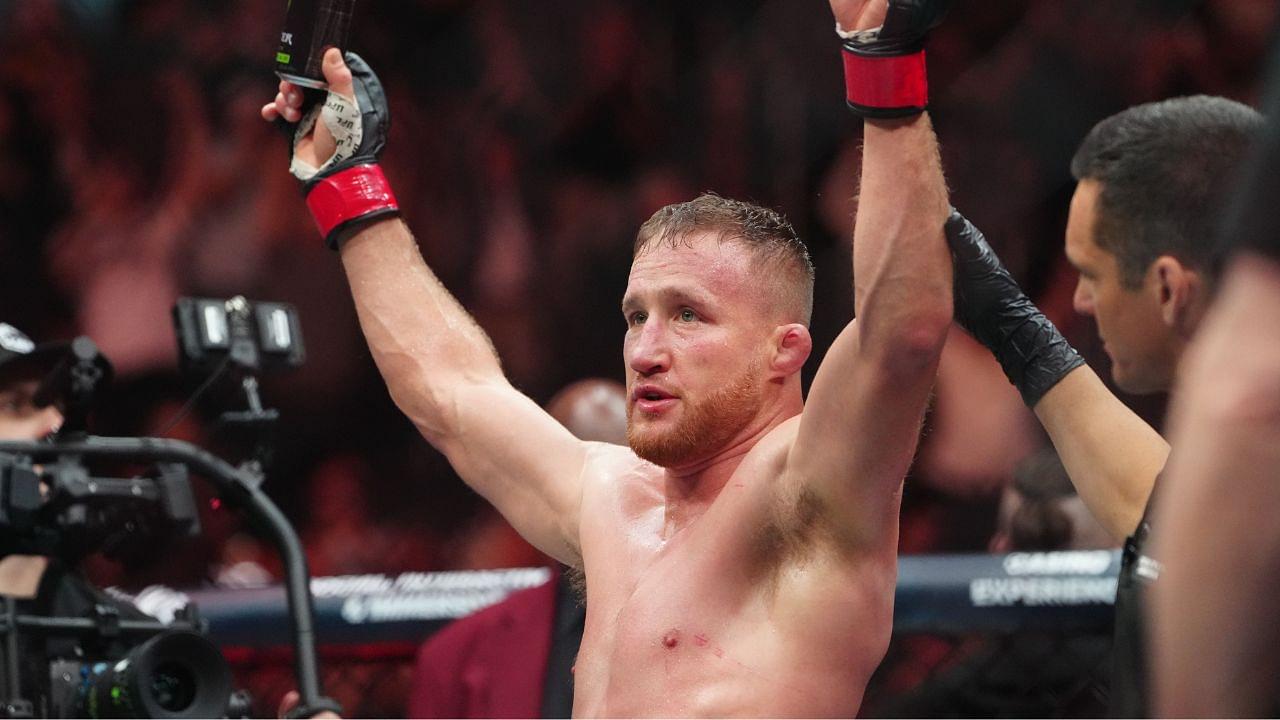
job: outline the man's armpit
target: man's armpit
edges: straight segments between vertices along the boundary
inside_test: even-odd
[[[821,553],[834,552],[841,554],[851,553],[857,546],[858,529],[843,528],[836,520],[837,515],[814,489],[804,484],[787,489],[785,482],[780,482],[776,499],[764,524],[756,530],[753,540],[754,552],[761,573],[775,576],[784,568],[805,565]]]

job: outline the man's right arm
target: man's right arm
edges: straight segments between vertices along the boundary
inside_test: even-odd
[[[581,563],[577,535],[582,474],[588,447],[507,381],[489,338],[428,268],[406,226],[398,219],[386,219],[368,226],[342,244],[341,256],[364,334],[393,400],[432,445],[445,454],[460,477],[496,507],[531,544],[574,567]]]
[[[387,126],[386,104],[376,75],[352,55],[349,69],[338,50],[330,50],[323,65],[330,92],[325,114],[336,108],[337,118],[323,116],[312,135],[298,139],[294,146],[294,173],[308,180],[308,203],[329,245],[339,247],[363,331],[393,399],[429,442],[445,454],[459,475],[497,508],[523,536],[541,550],[570,565],[581,565],[578,531],[583,473],[590,448],[507,382],[490,340],[427,266],[410,231],[398,217],[395,202],[377,164]],[[263,118],[299,122],[302,93],[286,82],[274,103],[263,107]],[[359,139],[334,137],[331,126],[339,133],[348,118],[363,129]]]
[[[961,325],[992,351],[1011,381],[1046,429],[1075,487],[1088,508],[1118,542],[1134,532],[1142,516],[1156,478],[1169,455],[1169,446],[1160,435],[1112,394],[1051,323],[1022,292],[980,232],[956,211],[945,225],[956,268],[956,316]]]

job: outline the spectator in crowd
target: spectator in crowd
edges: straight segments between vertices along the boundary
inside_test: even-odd
[[[995,533],[991,537],[989,551],[996,553],[1117,548],[1119,544],[1083,503],[1055,451],[1051,448],[1042,448],[1020,463],[1014,473],[1013,480],[1002,491]]]
[[[1038,630],[1014,632],[1006,636],[964,639],[945,662],[932,670],[917,688],[869,709],[872,715],[883,717],[1094,717],[1105,715],[1108,661],[1111,642],[1109,635]],[[990,539],[990,551],[997,553],[1112,549],[1118,544],[1084,506],[1053,448],[1043,448],[1020,463],[1002,494],[997,525]]]

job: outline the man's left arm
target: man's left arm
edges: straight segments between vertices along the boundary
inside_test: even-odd
[[[893,0],[887,4],[831,0],[841,29],[865,30],[884,18],[882,29],[845,45],[850,107],[865,117],[863,165],[853,250],[855,319],[836,339],[816,375],[787,465],[787,477],[815,495],[850,548],[882,549],[895,546],[900,483],[913,459],[923,415],[952,316],[952,263],[942,230],[950,209],[935,137],[922,97],[890,97],[868,86],[868,76],[884,72],[885,63],[899,65],[889,72],[923,73],[922,50],[916,66],[902,55],[883,56],[881,49],[919,51],[925,31],[938,20],[942,3]]]

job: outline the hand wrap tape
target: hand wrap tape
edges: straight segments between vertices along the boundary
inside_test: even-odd
[[[335,250],[340,232],[349,224],[358,220],[367,220],[398,213],[398,204],[387,180],[380,167],[375,164],[363,164],[344,169],[315,183],[306,198],[307,204],[326,243]]]

